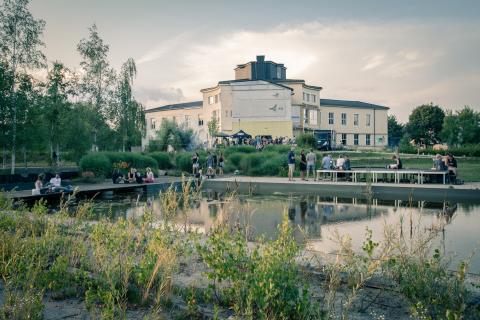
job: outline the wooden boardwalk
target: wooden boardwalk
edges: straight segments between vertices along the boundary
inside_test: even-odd
[[[163,187],[172,183],[182,182],[180,177],[163,176],[155,179],[155,183],[142,183],[120,184],[113,184],[110,179],[102,183],[92,184],[87,184],[81,183],[72,185],[74,189],[76,189],[78,194],[92,194],[109,191],[124,191],[133,190],[141,188],[142,189]],[[7,195],[17,200],[23,200],[27,202],[32,202],[42,198],[47,199],[55,199],[61,197],[62,193],[58,192],[39,195],[32,195],[31,190],[22,190],[20,191],[8,192]]]

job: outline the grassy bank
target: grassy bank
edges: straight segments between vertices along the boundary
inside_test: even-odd
[[[338,235],[338,258],[330,263],[317,257],[304,258],[302,244],[295,241],[291,224],[285,219],[278,227],[278,238],[268,241],[259,239],[253,245],[247,239],[248,228],[240,229],[235,221],[224,220],[208,236],[197,233],[186,223],[190,209],[198,203],[198,193],[186,182],[178,193],[171,188],[160,195],[161,217],[154,216],[147,208],[143,216],[127,219],[96,218],[92,203],[87,201],[76,205],[65,201],[56,212],[50,212],[42,202],[31,208],[13,208],[10,199],[0,196],[0,274],[3,280],[4,303],[0,310],[0,319],[42,319],[47,301],[75,300],[84,305],[90,318],[123,319],[134,313],[137,319],[171,318],[176,319],[228,318],[261,319],[345,319],[364,313],[388,316],[392,312],[378,307],[371,295],[369,282],[377,277],[386,289],[378,292],[400,306],[400,313],[407,311],[415,318],[430,319],[474,319],[478,314],[467,290],[466,275],[468,264],[462,262],[457,273],[447,272],[449,257],[434,248],[433,240],[442,230],[441,224],[428,231],[415,227],[408,237],[402,231],[402,224],[385,227],[383,241],[373,243],[371,230],[366,230],[362,253],[354,253],[349,235]],[[230,196],[224,205],[234,204],[235,198]]]
[[[80,166],[83,172],[90,172],[97,176],[106,177],[110,176],[114,168],[120,166],[125,175],[130,167],[134,167],[144,173],[146,167],[168,171],[172,174],[191,173],[192,167],[191,158],[194,152],[180,152],[173,154],[162,152],[156,152],[147,154],[133,153],[96,153],[85,156],[80,162]],[[236,146],[214,151],[218,156],[223,153],[225,160],[224,173],[233,173],[238,170],[240,174],[251,176],[277,176],[286,177],[288,172],[287,155],[290,147],[282,145],[272,145],[266,147],[262,152],[256,151],[254,147],[248,146]],[[378,152],[364,152],[347,151],[343,152],[330,152],[336,160],[341,153],[349,156],[353,168],[383,168],[387,165],[392,163],[392,153]],[[480,182],[480,158],[474,157],[457,157],[459,178],[467,182]],[[433,166],[432,155],[423,155],[401,154],[405,169],[428,169]],[[202,149],[199,153],[201,167],[205,170],[207,153]],[[317,167],[319,167],[322,157],[327,153],[323,152],[317,152]],[[297,164],[297,176],[299,165],[298,159],[301,148],[296,148]]]

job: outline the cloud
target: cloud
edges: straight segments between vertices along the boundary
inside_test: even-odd
[[[200,89],[216,85],[218,81],[233,79],[235,65],[253,60],[257,54],[264,54],[268,60],[286,64],[288,78],[305,79],[309,84],[323,86],[322,96],[326,98],[352,99],[387,105],[404,122],[413,107],[432,101],[449,108],[480,101],[480,90],[466,90],[460,87],[468,81],[468,88],[480,87],[478,76],[480,69],[473,52],[480,52],[480,23],[447,22],[443,21],[430,22],[400,21],[389,23],[358,23],[352,22],[325,24],[313,21],[305,24],[289,25],[280,25],[272,29],[260,31],[242,30],[221,32],[212,36],[204,33],[175,37],[166,50],[159,47],[145,54],[140,61],[151,63],[140,72],[145,72],[144,85],[154,82],[161,83],[161,87],[182,88],[184,96],[177,99],[197,100],[201,98]]]
[[[185,98],[182,90],[178,88],[153,88],[139,87],[135,89],[135,97],[145,105],[148,110],[151,107],[157,107],[165,104],[172,103],[177,103],[183,101]]]

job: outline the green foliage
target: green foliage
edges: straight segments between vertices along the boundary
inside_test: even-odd
[[[108,157],[103,153],[92,153],[82,157],[80,161],[80,167],[83,172],[87,172],[87,171],[95,173],[95,177],[106,177],[111,174],[112,168],[112,163]]]
[[[163,119],[159,130],[157,133],[157,138],[149,143],[149,151],[167,151],[168,145],[170,145],[176,150],[189,150],[194,147],[195,139],[195,135],[192,129],[178,126],[178,124],[173,120]]]
[[[232,305],[237,315],[249,319],[316,319],[316,315],[313,310],[306,287],[301,278],[295,260],[299,250],[293,235],[293,231],[286,218],[279,227],[279,235],[277,239],[250,250],[246,238],[241,232],[221,227],[215,230],[207,240],[205,245],[198,245],[198,249],[204,262],[208,265],[207,277],[214,281],[210,287],[218,297],[217,291],[220,291],[222,301]],[[222,282],[226,282],[225,286],[216,286]]]
[[[89,171],[94,172],[96,177],[101,176],[106,177],[110,177],[112,172],[114,163],[124,162],[127,163],[129,168],[135,168],[138,170],[145,170],[148,166],[153,170],[158,169],[158,163],[154,158],[139,153],[125,152],[99,152],[97,153],[91,153],[83,157],[80,162],[80,167],[83,172]]]
[[[398,122],[397,118],[393,115],[389,115],[388,118],[388,141],[390,146],[395,146],[399,145],[400,142],[403,137],[404,131],[404,125]]]
[[[479,143],[480,139],[480,113],[466,106],[462,110],[457,110],[455,114],[451,111],[448,111],[444,119],[441,134],[442,139],[451,146],[460,146],[466,144],[470,144]]]
[[[465,263],[461,263],[457,273],[453,273],[448,270],[449,260],[436,249],[432,257],[428,259],[424,259],[413,256],[400,256],[389,260],[387,267],[388,272],[397,283],[401,292],[407,299],[411,306],[413,316],[422,319],[461,319],[466,307],[466,303],[467,293],[465,285],[465,278],[467,267]]]
[[[149,156],[156,160],[158,164],[158,168],[164,170],[173,168],[173,165],[171,161],[170,156],[168,153],[164,152],[152,152],[154,153],[149,153],[148,156]]]
[[[302,133],[300,134],[299,134],[296,140],[296,141],[300,147],[309,148],[315,148],[316,146],[316,140],[313,134],[311,133]]]
[[[223,153],[227,158],[230,154],[235,153],[255,153],[256,151],[255,147],[248,145],[239,145],[237,146],[232,146],[224,149]]]
[[[411,139],[414,139],[417,144],[433,145],[440,141],[440,135],[445,115],[444,111],[437,105],[430,104],[428,105],[423,105],[418,107],[413,110],[409,117],[409,121],[406,127],[406,131]]]

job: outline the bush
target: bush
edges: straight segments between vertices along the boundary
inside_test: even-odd
[[[290,150],[291,146],[289,145],[277,145],[271,144],[264,147],[263,151],[281,153],[287,155]]]
[[[83,172],[90,171],[88,172],[93,172],[96,177],[102,176],[107,177],[111,172],[112,168],[112,164],[109,159],[105,154],[101,153],[91,153],[91,154],[84,155],[80,161],[80,167]]]
[[[293,231],[286,217],[279,227],[279,235],[277,240],[269,242],[250,250],[245,236],[239,231],[233,231],[226,228],[220,228],[214,231],[208,238],[205,245],[199,245],[198,249],[204,261],[208,267],[207,276],[214,281],[209,287],[213,292],[212,297],[219,297],[231,304],[237,316],[258,319],[318,319],[319,315],[314,313],[315,309],[309,299],[308,290],[302,279],[295,259],[299,251],[293,235]],[[225,281],[226,285],[216,287],[217,283],[221,283]]]
[[[182,152],[184,153],[180,153],[176,154],[175,159],[175,166],[178,170],[191,173],[192,171],[192,162],[191,158],[193,155],[193,153],[188,152]]]
[[[301,133],[296,140],[299,146],[306,148],[315,148],[316,146],[316,140],[313,134],[309,133]]]
[[[230,155],[233,153],[252,153],[256,152],[256,151],[255,147],[248,145],[241,145],[239,146],[231,146],[227,148],[224,149],[224,156],[228,157]]]
[[[102,176],[106,177],[110,177],[113,169],[114,164],[122,162],[126,163],[129,168],[135,168],[139,170],[142,170],[148,167],[155,171],[158,167],[157,161],[153,158],[139,153],[125,152],[100,152],[98,153],[91,153],[83,157],[80,162],[80,168],[84,171],[90,171],[94,173],[96,177]]]
[[[158,164],[158,168],[164,170],[173,168],[173,165],[171,161],[170,156],[168,153],[164,152],[152,152],[154,153],[150,153],[149,156],[156,160]]]

